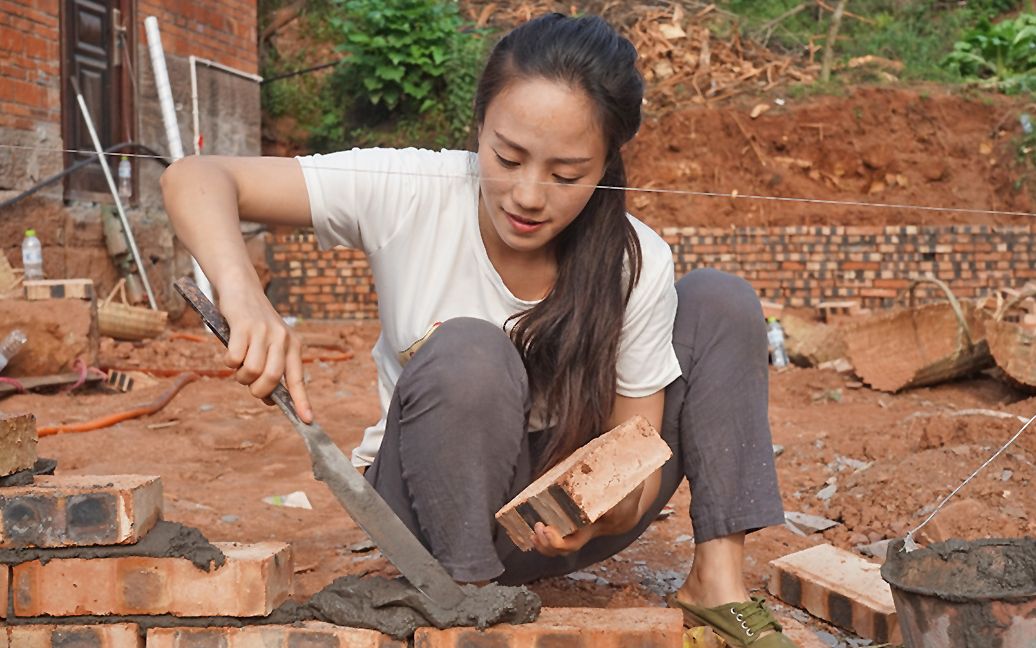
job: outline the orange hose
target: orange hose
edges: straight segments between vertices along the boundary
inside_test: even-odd
[[[175,340],[179,339],[201,343],[210,341],[215,342],[214,338],[193,334],[180,332],[170,333],[169,340]]]
[[[62,433],[83,432],[106,428],[126,420],[156,413],[167,405],[172,399],[185,385],[198,379],[198,375],[194,373],[181,373],[172,386],[160,395],[152,402],[140,405],[128,410],[112,414],[86,422],[70,424],[60,424],[37,428],[38,437],[50,436]]]

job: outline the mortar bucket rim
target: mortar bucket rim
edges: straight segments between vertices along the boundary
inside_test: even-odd
[[[966,552],[979,547],[994,546],[1015,546],[1026,543],[1036,546],[1036,538],[1026,536],[1014,538],[992,538],[969,541],[953,539],[931,545],[909,553],[902,551],[905,539],[896,539],[889,543],[885,561],[882,565],[880,571],[882,578],[894,591],[932,597],[951,602],[960,603],[997,601],[1016,602],[1036,597],[1036,582],[1027,590],[1020,590],[967,594],[941,591],[935,588],[905,583],[896,566],[907,561],[935,553],[939,555]]]

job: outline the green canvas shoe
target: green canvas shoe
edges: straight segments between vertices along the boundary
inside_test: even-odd
[[[763,597],[752,597],[751,601],[730,603],[711,608],[698,607],[678,601],[674,595],[667,600],[669,606],[683,611],[685,625],[691,627],[708,625],[732,648],[798,648],[782,631],[782,627],[765,606]]]

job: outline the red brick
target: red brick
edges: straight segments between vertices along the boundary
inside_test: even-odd
[[[8,607],[8,597],[10,578],[11,568],[6,565],[0,565],[0,619],[6,618]]]
[[[32,468],[37,458],[37,443],[36,420],[34,415],[30,413],[14,415],[0,415],[0,476],[7,476],[11,474]]]
[[[772,594],[792,605],[804,608],[812,614],[863,637],[879,642],[898,643],[902,642],[890,588],[880,577],[880,565],[866,560],[852,553],[826,544],[822,544],[771,561],[768,588]]]
[[[393,639],[382,633],[366,629],[345,627],[319,622],[307,622],[297,626],[279,625],[254,626],[243,628],[154,628],[147,632],[147,648],[196,648],[205,646],[225,648],[406,648],[406,642]]]
[[[680,611],[666,608],[636,608],[614,609],[584,608],[544,608],[536,622],[522,625],[502,625],[494,626],[485,631],[469,628],[454,628],[446,630],[419,627],[414,638],[415,648],[668,648],[680,648],[683,644],[683,620]]]
[[[128,557],[96,559],[57,559],[44,565],[37,561],[15,565],[13,572],[14,613],[18,616],[139,615],[166,614],[188,617],[205,616],[266,616],[290,594],[292,564],[290,547],[284,543],[268,542],[251,545],[215,543],[226,555],[227,561],[221,568],[208,572],[198,569],[188,560],[172,558]]]
[[[0,648],[48,648],[144,648],[144,640],[137,625],[125,623],[121,624],[76,625],[24,625],[0,627]]]
[[[47,547],[130,544],[135,543],[149,531],[162,514],[162,485],[159,477],[130,475],[108,476],[59,476],[38,476],[32,486],[0,489],[0,547],[27,546]]]
[[[564,536],[595,521],[617,504],[667,461],[672,454],[670,448],[644,418],[637,416],[591,441],[536,480],[496,513],[496,519],[505,529],[515,545],[526,551],[531,549],[532,528],[539,520],[555,528]]]

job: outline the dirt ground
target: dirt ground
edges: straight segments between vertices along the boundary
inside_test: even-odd
[[[988,95],[972,96],[939,88],[858,86],[841,96],[795,98],[784,87],[766,95],[742,99],[740,105],[690,106],[653,115],[649,105],[644,125],[626,152],[630,186],[748,195],[1011,211],[1032,211],[1032,199],[1020,182],[1018,154],[1021,131],[1018,116],[1027,107],[1020,100]],[[653,226],[710,226],[938,224],[1027,224],[1031,217],[989,215],[707,197],[677,194],[633,193],[630,210]],[[767,105],[770,109],[752,120],[752,108]]]
[[[792,368],[771,374],[771,421],[774,443],[784,446],[777,463],[786,510],[821,515],[841,522],[826,533],[802,536],[785,527],[767,528],[748,537],[748,586],[763,590],[768,560],[825,541],[846,548],[900,535],[920,521],[937,501],[1019,428],[1018,420],[987,415],[956,415],[960,410],[983,409],[1029,417],[1036,411],[1036,400],[986,377],[894,395],[853,387],[851,379],[828,370]],[[41,438],[39,455],[58,459],[60,471],[72,474],[160,474],[166,494],[165,517],[196,526],[213,540],[290,541],[295,551],[296,597],[307,597],[339,575],[395,573],[378,553],[351,550],[364,539],[324,486],[313,479],[303,443],[278,410],[264,406],[229,378],[205,377],[188,385],[160,413],[96,431]],[[679,585],[695,552],[688,515],[690,494],[685,483],[671,502],[673,511],[624,552],[584,572],[533,585],[548,606],[664,606],[663,596]],[[308,387],[319,419],[340,448],[348,450],[360,440],[363,427],[378,417],[374,366],[367,352],[378,334],[377,324],[339,325],[304,323],[304,338],[324,347],[308,349],[307,356],[331,359],[307,364]],[[939,521],[941,533],[974,537],[1032,535],[1036,520],[1036,437],[1028,435],[975,480]],[[87,420],[148,402],[175,380],[165,376],[125,394],[96,391],[12,396],[0,401],[0,412],[34,411],[41,426]],[[103,341],[101,362],[106,367],[220,371],[221,347],[213,340],[191,341],[196,329],[146,343]],[[777,604],[779,614],[843,641],[848,637],[794,609]],[[270,505],[263,497],[304,491],[313,510]],[[817,493],[832,483],[837,488],[826,502]]]

